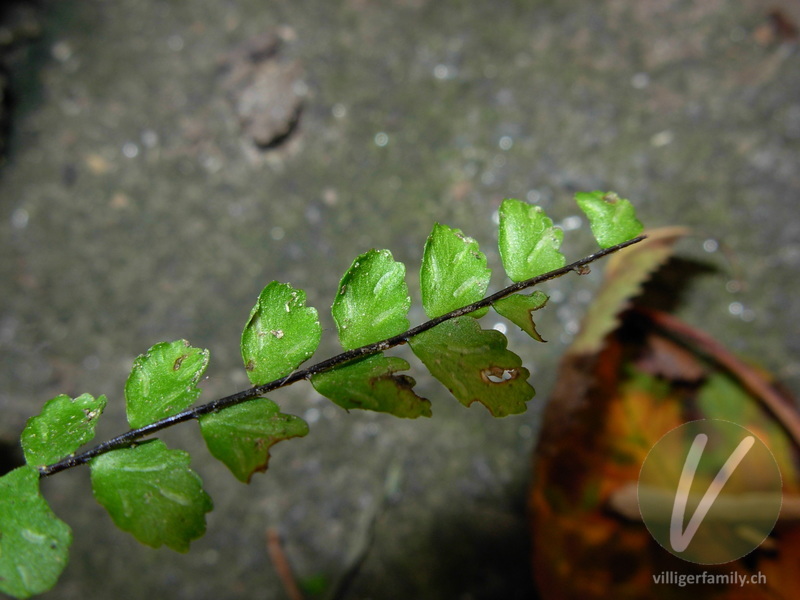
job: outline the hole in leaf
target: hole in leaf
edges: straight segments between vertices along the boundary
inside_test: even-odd
[[[481,377],[485,383],[501,384],[514,379],[520,374],[517,368],[509,369],[504,369],[500,367],[494,366],[481,371]]]

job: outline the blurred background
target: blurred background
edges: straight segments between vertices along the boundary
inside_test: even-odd
[[[105,438],[126,430],[122,389],[133,359],[156,342],[184,338],[211,351],[205,401],[248,387],[238,348],[240,332],[261,288],[274,278],[304,289],[322,316],[324,331],[319,360],[338,352],[329,306],[341,276],[358,253],[384,247],[407,264],[414,324],[422,321],[417,274],[425,239],[436,220],[477,238],[495,270],[491,289],[505,285],[496,248],[496,210],[505,196],[538,203],[566,230],[564,252],[571,261],[595,249],[588,226],[571,199],[576,190],[611,189],[633,201],[645,226],[687,225],[696,233],[680,246],[680,253],[709,267],[686,290],[676,314],[777,375],[796,395],[800,390],[800,304],[796,299],[800,246],[798,151],[800,147],[800,5],[791,1],[649,0],[498,1],[245,0],[40,0],[4,3],[0,31],[3,138],[0,171],[0,439],[8,468],[18,459],[16,444],[26,419],[57,393],[107,395],[110,403],[97,435]],[[193,463],[215,503],[206,534],[186,556],[141,546],[114,525],[92,497],[85,467],[45,481],[44,493],[76,533],[70,563],[50,598],[287,598],[267,543],[266,530],[276,531],[296,577],[310,598],[533,598],[524,502],[541,411],[554,382],[554,372],[601,280],[602,264],[590,276],[566,278],[546,286],[552,302],[539,316],[545,346],[510,330],[511,345],[531,371],[537,394],[524,415],[495,420],[479,405],[466,410],[411,359],[419,393],[433,400],[433,419],[412,421],[339,409],[302,383],[272,396],[285,410],[309,421],[310,435],[275,446],[269,471],[244,487],[208,455],[192,424],[164,434],[168,444],[193,451]]]

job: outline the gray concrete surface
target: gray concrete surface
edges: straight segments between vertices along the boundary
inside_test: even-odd
[[[339,278],[356,255],[374,246],[388,248],[406,264],[415,300],[421,248],[434,220],[457,226],[477,239],[498,268],[494,214],[504,196],[540,202],[567,230],[565,253],[576,258],[593,248],[587,228],[570,199],[574,190],[613,189],[634,200],[647,226],[685,224],[698,231],[681,251],[717,269],[692,283],[679,314],[779,375],[797,393],[800,389],[800,305],[796,299],[800,246],[798,151],[800,147],[800,58],[796,40],[772,26],[767,12],[776,5],[797,23],[793,3],[661,0],[442,2],[423,0],[321,2],[70,0],[41,2],[44,35],[12,75],[18,99],[7,161],[0,174],[0,439],[12,445],[28,417],[56,393],[106,393],[111,401],[99,434],[108,437],[125,429],[121,390],[133,358],[158,341],[184,338],[211,351],[206,400],[247,386],[238,351],[238,335],[261,287],[274,278],[303,288],[325,317],[320,359],[337,351],[328,309]],[[512,334],[512,346],[530,367],[538,393],[526,415],[493,421],[481,406],[464,409],[416,366],[419,391],[434,401],[434,419],[416,422],[340,410],[301,385],[272,397],[312,423],[309,437],[276,446],[269,472],[243,487],[206,454],[191,423],[164,435],[169,444],[194,451],[194,463],[215,503],[206,534],[187,555],[142,547],[114,526],[92,499],[85,468],[54,477],[43,486],[55,509],[76,530],[71,562],[50,598],[287,598],[266,551],[265,530],[276,527],[300,583],[326,582],[329,592],[348,571],[354,574],[343,598],[530,598],[523,497],[540,410],[553,383],[553,370],[600,278],[597,268],[589,277],[560,280],[548,288],[554,299],[541,320],[546,347]],[[283,111],[253,119],[258,89],[275,96]],[[271,51],[245,45],[265,33],[284,40]],[[411,322],[423,318],[416,299]]]

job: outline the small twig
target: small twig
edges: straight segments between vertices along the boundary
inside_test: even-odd
[[[391,338],[347,351],[304,369],[295,371],[286,376],[181,412],[143,427],[131,430],[104,442],[82,453],[68,457],[56,463],[39,468],[40,477],[45,477],[73,467],[85,464],[93,458],[112,450],[129,447],[139,440],[156,432],[180,423],[233,406],[332,369],[343,364],[365,356],[375,354],[406,343],[412,338],[444,322],[490,306],[494,302],[528,288],[558,278],[571,272],[585,274],[589,264],[645,239],[645,234],[624,242],[601,250],[560,268],[511,285],[483,299],[430,320]]]
[[[303,600],[303,596],[297,584],[287,557],[283,549],[282,543],[279,532],[274,528],[268,528],[266,532],[266,537],[268,554],[275,570],[290,600]]]

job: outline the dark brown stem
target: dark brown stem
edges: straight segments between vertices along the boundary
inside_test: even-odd
[[[68,457],[56,463],[39,468],[40,477],[46,477],[67,469],[87,463],[90,459],[113,450],[130,446],[140,439],[171,426],[238,404],[329,370],[358,358],[377,353],[408,342],[411,338],[444,322],[490,306],[494,302],[517,292],[560,277],[571,272],[585,274],[587,265],[615,252],[644,240],[646,236],[642,235],[620,244],[603,249],[563,267],[511,285],[483,299],[430,320],[393,337],[344,352],[304,369],[295,371],[279,379],[259,385],[187,410],[140,428],[131,430],[104,442],[82,453]]]

